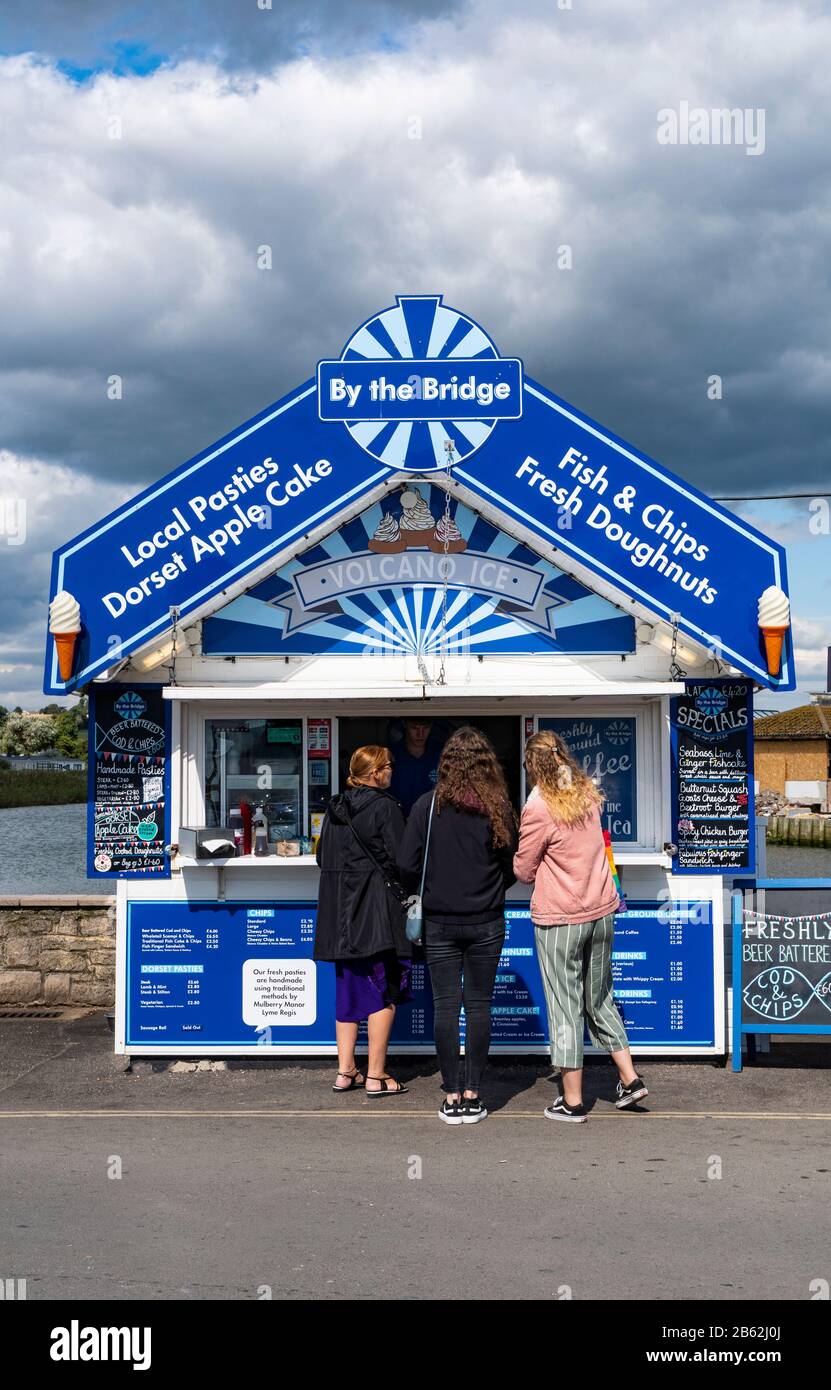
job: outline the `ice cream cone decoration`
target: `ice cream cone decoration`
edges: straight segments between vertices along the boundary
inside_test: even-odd
[[[77,601],[68,591],[62,590],[52,600],[49,606],[49,629],[55,642],[61,679],[64,683],[71,679],[74,663],[76,644],[81,631],[80,607]]]
[[[787,596],[780,587],[773,585],[767,588],[760,597],[758,605],[758,622],[764,640],[767,668],[770,676],[775,677],[781,673],[783,642],[790,625],[790,604]]]

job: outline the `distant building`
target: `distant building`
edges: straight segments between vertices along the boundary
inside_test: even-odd
[[[827,808],[831,802],[831,693],[821,693],[814,696],[812,703],[757,719],[754,724],[755,750],[755,769],[760,791],[773,791],[799,804]]]
[[[87,763],[82,759],[68,756],[54,750],[47,750],[38,754],[32,755],[0,755],[1,759],[9,764],[10,770],[19,771],[41,770],[46,771],[84,771]]]

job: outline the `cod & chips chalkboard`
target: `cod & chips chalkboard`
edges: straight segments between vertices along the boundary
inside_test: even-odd
[[[752,873],[755,868],[755,828],[753,750],[752,682],[737,679],[723,680],[688,680],[685,693],[670,700],[672,836],[678,852],[672,867],[675,874]]]
[[[90,698],[89,733],[87,877],[170,877],[170,862],[164,850],[168,839],[169,803],[169,707],[163,699],[161,686],[135,685],[92,687]]]
[[[831,879],[759,880],[744,893],[736,892],[733,898],[733,1070],[741,1070],[741,1038],[743,1034],[831,1034]]]

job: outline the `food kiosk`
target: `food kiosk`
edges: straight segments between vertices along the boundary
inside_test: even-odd
[[[555,727],[605,793],[604,821],[627,902],[616,923],[615,990],[635,1053],[716,1054],[725,1051],[724,876],[753,873],[752,701],[754,689],[794,689],[785,555],[781,547],[527,376],[519,357],[502,357],[486,330],[435,295],[414,295],[373,315],[304,384],[56,551],[52,572],[44,690],[90,692],[88,875],[117,887],[117,1051],[144,1055],[334,1054],[334,967],[311,960],[318,872],[312,850],[329,797],[343,785],[349,753],[364,742],[404,748],[410,719],[427,725],[434,749],[461,722],[477,723],[494,741],[518,808],[526,795],[521,750],[530,732]],[[524,885],[509,892],[506,941],[494,997],[493,1051],[546,1053],[546,1021]],[[424,965],[415,966],[416,1003],[399,1008],[392,1039],[396,1051],[431,1051],[431,1003]]]

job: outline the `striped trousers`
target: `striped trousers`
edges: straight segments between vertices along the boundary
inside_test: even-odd
[[[594,1045],[612,1052],[629,1046],[626,1031],[613,998],[611,959],[614,927],[614,914],[596,920],[577,924],[535,928],[536,946],[547,1006],[551,1058],[553,1065],[562,1068],[580,1068],[583,1064],[584,1023],[588,1025],[589,1036]]]

